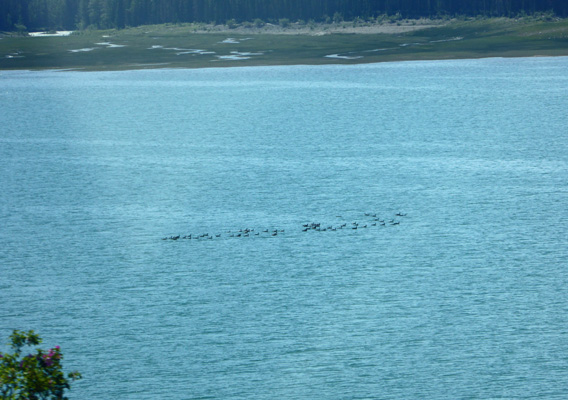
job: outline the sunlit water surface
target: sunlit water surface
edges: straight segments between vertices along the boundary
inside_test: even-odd
[[[567,399],[568,393],[568,57],[394,63],[352,66],[309,66],[112,72],[0,71],[0,334],[4,344],[12,329],[34,329],[44,337],[46,346],[61,345],[66,370],[78,369],[84,376],[69,392],[72,399],[449,399],[471,398]],[[303,231],[303,224],[320,223],[322,228]]]

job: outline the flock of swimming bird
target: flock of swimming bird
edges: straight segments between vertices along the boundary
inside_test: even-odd
[[[398,212],[391,218],[381,218],[375,213],[364,213],[365,218],[363,222],[354,221],[349,223],[345,222],[328,225],[320,222],[315,222],[303,223],[301,226],[301,232],[321,232],[345,230],[357,230],[378,227],[396,226],[400,224],[401,218],[406,216],[406,213]],[[286,233],[286,229],[262,228],[241,228],[237,230],[228,230],[222,233],[192,233],[185,235],[180,235],[165,237],[161,239],[174,241],[181,240],[210,240],[224,238],[233,238],[262,237],[267,238],[280,236]],[[342,218],[340,215],[335,218]]]

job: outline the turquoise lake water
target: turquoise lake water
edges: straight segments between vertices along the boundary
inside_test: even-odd
[[[45,346],[61,345],[66,369],[82,371],[84,379],[72,385],[71,399],[566,399],[568,395],[568,57],[389,63],[351,66],[308,66],[112,72],[0,71],[0,335],[4,344],[13,329],[35,329],[45,340]]]

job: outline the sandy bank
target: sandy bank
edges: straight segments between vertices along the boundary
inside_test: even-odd
[[[227,25],[201,24],[192,24],[190,29],[194,33],[230,33],[246,35],[264,34],[287,35],[304,35],[319,36],[338,33],[349,34],[399,34],[424,29],[443,26],[450,21],[445,20],[417,19],[415,20],[402,20],[394,22],[374,22],[346,21],[335,23],[290,23],[285,26],[269,23],[259,26],[249,23],[235,24],[231,26]]]

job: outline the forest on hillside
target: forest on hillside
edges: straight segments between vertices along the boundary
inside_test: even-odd
[[[513,17],[519,15],[547,12],[562,17],[568,16],[568,0],[563,0],[0,0],[0,31],[29,30],[51,30],[62,29],[69,30],[93,28],[97,29],[120,28],[150,24],[191,22],[222,23],[229,21],[277,21],[281,19],[310,21],[325,21],[333,17],[351,20],[358,17],[363,19],[374,18],[383,15],[396,15],[402,18],[437,17],[446,16],[498,16]]]

